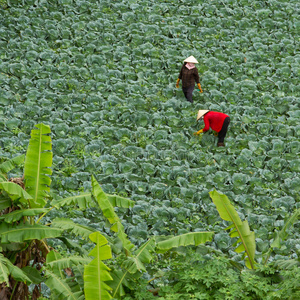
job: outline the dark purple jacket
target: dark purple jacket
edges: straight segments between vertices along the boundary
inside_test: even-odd
[[[196,67],[190,70],[184,64],[182,67],[179,75],[178,78],[182,80],[182,87],[187,87],[195,85],[195,81],[198,85],[199,82],[200,84],[198,70]]]

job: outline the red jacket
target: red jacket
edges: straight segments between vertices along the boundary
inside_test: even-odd
[[[209,112],[205,114],[203,119],[205,124],[203,131],[204,132],[208,131],[210,127],[213,131],[220,132],[222,128],[224,121],[226,117],[230,117],[228,115],[220,112],[210,111]]]

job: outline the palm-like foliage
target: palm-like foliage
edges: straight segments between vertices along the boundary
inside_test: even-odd
[[[3,295],[7,294],[16,299],[23,299],[28,296],[28,288],[18,295],[14,294],[14,290],[22,290],[22,284],[32,283],[39,284],[42,280],[50,287],[58,299],[83,299],[83,288],[65,275],[63,269],[70,268],[71,263],[74,266],[87,264],[90,260],[83,258],[70,257],[66,259],[59,258],[59,253],[54,259],[52,251],[48,256],[50,250],[45,239],[58,237],[63,240],[63,232],[67,231],[87,238],[89,234],[96,230],[76,224],[70,220],[58,220],[47,225],[39,224],[42,219],[53,208],[45,208],[50,187],[51,180],[49,176],[52,172],[52,146],[49,127],[39,123],[31,134],[31,138],[26,155],[24,171],[25,186],[21,179],[8,182],[4,173],[9,171],[24,161],[24,155],[5,162],[0,165],[1,176],[0,181],[0,207],[1,211],[0,238],[1,261],[0,266],[0,281],[8,286],[2,291]],[[55,207],[59,207],[68,203],[75,203],[80,206],[88,207],[92,203],[97,204],[89,195],[71,197],[54,202]],[[39,269],[47,257],[47,261],[42,269],[45,275],[42,279]],[[71,242],[65,239],[66,243],[71,245]]]
[[[169,250],[173,248],[176,248],[181,246],[185,246],[194,245],[196,246],[211,240],[213,236],[214,232],[191,232],[189,233],[183,234],[178,236],[170,237],[166,237],[168,238],[158,242],[157,243],[157,248],[161,251],[159,252],[164,252]]]
[[[29,145],[26,153],[24,174],[25,180],[26,191],[31,195],[33,199],[30,203],[30,207],[44,207],[47,201],[47,194],[50,190],[51,178],[48,176],[52,174],[51,165],[52,167],[52,147],[51,138],[49,135],[51,131],[49,126],[42,124],[38,124],[35,129],[31,131],[31,137]]]
[[[80,236],[86,239],[88,239],[91,233],[95,232],[96,230],[93,228],[79,224],[76,223],[69,219],[63,218],[55,218],[52,223],[52,225],[56,228],[60,228],[73,234],[76,236]]]
[[[273,248],[279,248],[281,247],[281,243],[287,238],[289,234],[288,231],[293,225],[299,217],[300,215],[300,209],[297,209],[289,219],[288,217],[288,219],[283,227],[280,231],[275,233],[275,237],[272,243],[271,244],[269,249],[265,256],[265,260],[264,263],[266,264],[273,250]]]
[[[7,182],[3,170],[9,170],[22,161],[20,157],[10,162],[6,162],[0,166],[1,175],[0,180],[0,209],[2,209],[0,231],[0,283],[5,283],[10,291],[17,289],[17,285],[33,283],[37,285],[43,281],[48,285],[56,299],[99,299],[122,298],[125,294],[125,287],[132,289],[141,275],[147,271],[147,265],[153,260],[156,253],[162,253],[182,246],[197,245],[212,240],[213,232],[192,232],[176,236],[159,236],[151,238],[137,248],[129,239],[119,217],[113,207],[117,206],[130,209],[135,203],[131,200],[115,195],[106,194],[102,189],[96,179],[92,176],[92,192],[76,195],[63,199],[56,199],[51,202],[52,207],[44,207],[48,197],[49,189],[52,159],[50,129],[41,123],[32,133],[32,137],[26,157],[25,170],[25,182],[26,190],[14,182]],[[251,269],[255,268],[255,240],[254,233],[250,231],[247,221],[241,221],[236,211],[226,196],[214,191],[209,193],[223,219],[233,223],[229,228],[231,237],[236,238],[237,252],[245,252],[246,260],[246,266]],[[68,219],[58,218],[46,225],[41,222],[44,216],[54,208],[59,208],[67,205],[77,206],[81,209],[92,207],[99,207],[110,225],[111,236],[105,236],[92,228],[78,224]],[[47,238],[59,238],[69,247],[74,249],[83,256],[74,255],[65,258],[57,252],[51,250],[47,244]],[[84,255],[85,251],[64,236],[64,232],[90,240],[95,243],[95,247],[91,252],[92,259]],[[300,211],[297,210],[278,234],[271,246],[271,250],[275,247],[281,247],[279,242],[287,238],[287,232],[299,216]],[[20,296],[12,295],[18,300],[27,296],[22,292]],[[295,265],[295,261],[291,261],[288,265]],[[35,267],[43,265],[41,271]],[[107,266],[102,260],[108,260]],[[115,262],[110,265],[112,258]]]
[[[112,289],[105,282],[113,279],[109,273],[110,269],[103,262],[103,260],[112,259],[112,254],[111,249],[106,238],[98,232],[90,234],[90,238],[95,244],[95,248],[91,251],[90,256],[93,256],[94,258],[89,264],[85,266],[84,273],[84,277],[85,295],[87,300],[100,299],[111,299],[112,297],[109,291]]]
[[[241,221],[235,209],[226,195],[221,194],[216,191],[211,191],[209,194],[217,208],[220,215],[224,220],[232,222],[233,224],[225,229],[231,229],[230,236],[234,238],[238,238],[234,245],[240,244],[235,251],[239,253],[240,252],[245,252],[246,257],[245,262],[246,266],[250,269],[254,269],[256,264],[255,259],[255,252],[256,246],[255,241],[254,232],[251,232],[247,221]],[[284,226],[280,231],[275,233],[276,234],[274,239],[270,246],[269,250],[264,254],[264,264],[267,263],[273,248],[281,248],[281,242],[285,240],[289,235],[288,231],[293,225],[296,221],[300,215],[300,209],[297,209],[287,220]],[[275,266],[280,267],[287,267],[298,265],[300,261],[294,260],[290,260],[286,261],[279,261],[277,264],[275,261]]]
[[[239,253],[241,252],[245,252],[246,258],[246,266],[251,269],[254,269],[255,265],[255,259],[254,261],[256,244],[255,243],[255,236],[254,232],[251,232],[248,224],[247,220],[243,221],[242,222],[240,218],[235,209],[231,203],[226,195],[218,193],[217,191],[211,191],[209,194],[217,208],[218,211],[222,219],[232,222],[232,225],[226,229],[231,229],[230,234],[231,238],[238,238],[235,244],[239,246],[234,250]]]
[[[97,181],[93,175],[92,178],[92,186],[93,194],[99,205],[103,213],[104,217],[108,220],[110,224],[112,224],[111,230],[117,233],[119,238],[122,242],[124,247],[130,256],[130,251],[134,246],[128,239],[125,233],[123,225],[122,226],[121,221],[115,212],[113,206],[108,197],[104,192]],[[119,197],[118,202],[121,203],[122,207],[133,207],[134,202],[124,198]],[[109,198],[113,200],[116,204],[116,198]]]

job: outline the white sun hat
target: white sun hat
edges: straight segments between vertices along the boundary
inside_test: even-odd
[[[208,112],[210,111],[208,110],[199,110],[197,116],[197,121]]]
[[[190,56],[184,60],[184,62],[193,63],[195,64],[199,62],[195,59],[195,57],[194,56]]]

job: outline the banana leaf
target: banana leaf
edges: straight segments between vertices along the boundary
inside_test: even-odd
[[[92,197],[91,193],[81,193],[83,194],[71,196],[63,199],[55,200],[51,201],[51,205],[57,208],[68,206],[78,205],[80,209],[85,209],[89,207],[94,207],[97,205],[96,204]]]
[[[113,281],[109,283],[113,290],[112,296],[115,298],[117,297],[121,297],[125,295],[124,286],[131,288],[130,287],[130,283],[126,280],[130,277],[139,277],[142,273],[137,271],[146,271],[144,264],[150,262],[153,258],[151,252],[155,252],[155,239],[151,238],[137,249],[134,255],[127,258],[127,259],[122,266],[126,269],[125,271],[121,270],[115,270],[112,273]]]
[[[112,224],[111,230],[117,233],[118,237],[119,237],[123,244],[123,246],[127,253],[127,255],[130,255],[130,251],[134,246],[129,240],[126,235],[124,229],[123,224],[122,226],[121,221],[115,212],[113,207],[109,199],[100,186],[96,179],[92,175],[92,192],[100,207],[102,211],[104,216],[106,217],[110,224]]]
[[[250,269],[255,269],[255,259],[254,261],[256,244],[255,243],[255,233],[251,232],[247,221],[242,222],[238,214],[233,206],[230,202],[226,195],[219,193],[215,190],[208,193],[216,206],[221,218],[226,221],[234,223],[226,229],[231,229],[230,234],[231,237],[238,237],[236,244],[239,244],[235,251],[238,253],[245,252],[246,257],[245,262],[246,266]]]
[[[109,284],[112,288],[113,290],[113,294],[111,295],[115,298],[113,299],[118,299],[125,295],[126,293],[124,289],[124,286],[130,288],[130,281],[127,280],[127,277],[131,274],[127,271],[119,270],[114,270],[111,275],[113,279]]]
[[[67,247],[70,250],[74,250],[80,254],[84,256],[88,255],[88,251],[86,250],[82,247],[77,242],[67,238],[63,237],[57,237],[57,239],[61,240]]]
[[[11,182],[0,182],[0,189],[4,190],[13,201],[18,200],[25,205],[28,205],[32,200],[33,199],[31,195],[24,190],[21,186],[15,183]]]
[[[7,267],[7,260],[0,252],[0,283],[4,283],[5,282],[8,286],[9,284],[9,275],[10,275],[9,271]]]
[[[1,243],[19,243],[30,240],[36,239],[40,240],[46,238],[53,238],[61,235],[63,230],[55,228],[37,224],[32,225],[28,224],[10,225],[6,223],[2,222],[0,226],[0,235]]]
[[[0,210],[6,209],[7,208],[11,206],[12,205],[12,201],[9,199],[1,199],[0,202]]]
[[[30,209],[16,210],[10,213],[0,216],[0,220],[2,219],[3,221],[3,218],[6,223],[12,223],[18,221],[23,217],[28,216],[34,216],[38,215],[42,213],[45,213],[49,211],[49,209],[45,208],[37,208],[35,209]]]
[[[187,233],[177,236],[168,237],[162,241],[157,242],[156,246],[160,253],[161,252],[165,252],[171,249],[176,247],[193,245],[197,246],[198,245],[212,240],[213,232],[189,232],[191,233]]]
[[[42,270],[45,272],[45,276],[47,279],[45,280],[45,284],[51,289],[52,293],[54,293],[55,298],[63,300],[84,300],[84,296],[83,292],[76,283],[74,285],[74,280],[71,281],[61,277],[51,270],[48,269],[44,267]]]
[[[31,281],[27,275],[18,267],[13,265],[10,261],[10,260],[3,256],[4,255],[0,253],[0,283],[4,283],[5,282],[9,287],[9,275],[12,276],[15,280],[24,282],[29,284],[32,282]]]
[[[19,155],[21,156],[17,156],[0,164],[0,172],[5,173],[5,174],[12,170],[17,166],[23,163],[24,161],[25,155]]]
[[[123,266],[129,273],[133,274],[137,272],[138,271],[146,271],[145,266],[144,268],[144,263],[149,263],[153,258],[152,254],[150,253],[155,251],[155,240],[156,239],[152,238],[145,243],[141,245],[139,249],[136,250],[134,255],[132,257],[128,257],[127,261],[126,261]]]
[[[264,264],[266,264],[269,259],[270,256],[272,251],[273,251],[273,248],[281,248],[281,242],[285,240],[288,237],[289,233],[287,232],[293,225],[298,219],[300,215],[300,209],[297,209],[293,214],[286,222],[282,229],[278,232],[275,233],[275,237],[264,257]]]
[[[64,257],[59,254],[59,253],[52,250],[47,255],[46,259],[46,263],[48,268],[50,267],[52,270],[56,270],[56,274],[58,270],[62,270],[66,268],[71,268],[74,266],[81,264],[81,265],[85,265],[91,262],[92,259],[88,257],[78,256],[72,256]]]
[[[39,284],[44,281],[44,280],[40,272],[36,268],[28,266],[25,267],[21,269],[31,281],[34,284]]]
[[[24,170],[24,174],[26,191],[31,195],[33,199],[30,203],[30,207],[44,207],[47,201],[47,193],[49,193],[50,189],[51,180],[49,176],[52,174],[51,165],[52,167],[52,145],[51,138],[49,135],[51,132],[50,127],[41,123],[35,126],[37,127],[31,131],[31,137],[28,148],[26,154]]]
[[[281,245],[280,244],[282,241],[286,239],[289,234],[287,232],[293,225],[300,215],[300,209],[297,209],[293,214],[287,221],[282,229],[278,232],[277,231],[276,237],[272,243],[271,246],[273,248],[278,247],[276,248],[280,248]]]
[[[65,230],[67,230],[77,236],[81,236],[87,239],[88,239],[90,234],[97,231],[96,230],[96,229],[76,223],[69,219],[63,218],[57,218],[53,220],[52,225],[53,227],[58,228]]]
[[[129,199],[116,195],[105,194],[113,207],[117,207],[128,208],[133,207],[135,202]]]
[[[95,244],[96,242],[95,248],[91,251],[89,255],[95,257],[89,264],[85,266],[84,271],[84,289],[86,300],[103,299],[111,299],[112,297],[109,291],[112,290],[105,282],[113,279],[109,273],[110,269],[101,260],[111,259],[112,255],[111,250],[109,245],[107,245],[108,242],[105,237],[98,232],[90,234],[90,238]]]

